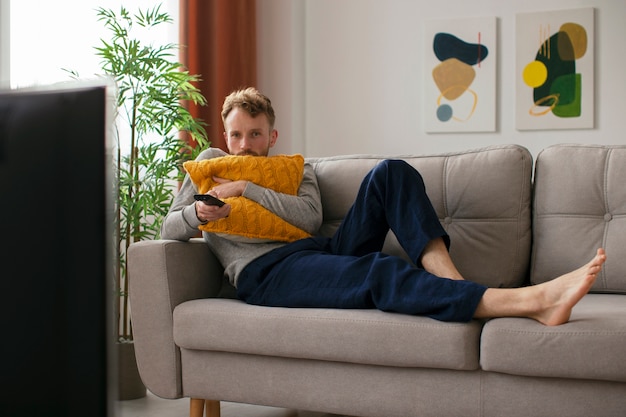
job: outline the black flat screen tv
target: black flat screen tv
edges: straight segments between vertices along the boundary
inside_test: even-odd
[[[115,360],[108,347],[112,342],[112,258],[114,240],[112,222],[114,188],[112,178],[112,127],[114,104],[114,83],[103,81],[64,83],[48,87],[0,91],[0,234],[2,241],[0,269],[0,330],[2,334],[0,347],[0,416],[112,416],[110,364]]]

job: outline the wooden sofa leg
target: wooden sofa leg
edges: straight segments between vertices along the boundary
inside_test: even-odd
[[[220,417],[221,415],[220,401],[212,400],[206,400],[206,417]]]
[[[221,413],[220,402],[218,401],[192,398],[190,401],[190,417],[220,417]],[[206,414],[204,414],[205,407],[206,405]]]
[[[191,398],[190,403],[190,417],[203,417],[204,413],[205,400],[201,399]]]

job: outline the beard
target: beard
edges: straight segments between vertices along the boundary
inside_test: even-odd
[[[236,154],[238,156],[261,156],[261,155],[255,152],[251,151],[242,151]]]
[[[268,156],[270,148],[269,145],[266,150],[265,148],[265,151],[261,153],[255,152],[251,150],[244,150],[237,153],[234,155],[241,156]]]

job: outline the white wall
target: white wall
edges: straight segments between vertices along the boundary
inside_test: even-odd
[[[410,153],[422,154],[463,150],[495,144],[517,143],[527,147],[534,155],[550,144],[567,142],[613,144],[626,144],[623,125],[626,91],[625,71],[626,57],[621,53],[626,35],[626,0],[474,0],[442,0],[435,2],[407,0],[303,0],[291,1],[259,0],[261,38],[258,55],[262,58],[259,87],[271,97],[277,108],[280,152],[303,152],[307,157],[354,153],[376,153],[388,155]],[[594,129],[570,130],[517,131],[515,124],[515,13],[595,7],[595,125]],[[428,19],[460,18],[494,16],[498,19],[497,131],[493,133],[424,133],[422,113],[423,69],[423,22]]]
[[[259,88],[270,97],[278,117],[276,126],[279,131],[279,139],[272,153],[305,153],[304,133],[305,129],[305,112],[303,99],[305,95],[305,64],[304,55],[305,43],[304,18],[305,4],[303,0],[257,0],[257,43],[258,53],[257,57]]]
[[[9,63],[10,49],[10,5],[9,0],[0,0],[0,88],[7,88],[10,84],[9,79],[10,67]]]

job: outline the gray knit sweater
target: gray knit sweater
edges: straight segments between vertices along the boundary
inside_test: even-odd
[[[313,234],[317,232],[322,222],[322,207],[320,193],[316,177],[311,164],[305,163],[303,179],[296,196],[279,193],[249,182],[242,195],[260,204],[293,225]],[[240,271],[254,259],[274,249],[286,244],[282,242],[270,241],[260,241],[239,236],[209,233],[203,232],[203,237],[224,267],[225,274],[235,287]],[[202,222],[196,217],[194,194],[198,192],[196,187],[187,175],[184,180],[183,184],[161,226],[161,238],[186,241],[198,235],[198,227]],[[227,155],[222,149],[210,148],[200,154],[196,160],[209,159]]]

